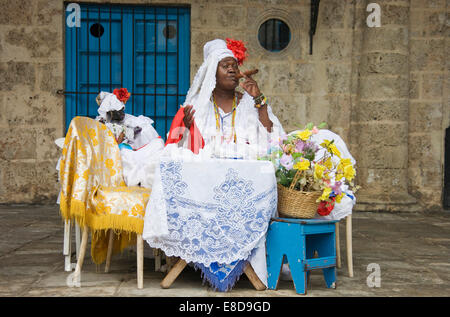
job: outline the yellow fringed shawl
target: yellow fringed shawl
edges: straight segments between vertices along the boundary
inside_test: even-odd
[[[83,229],[86,225],[92,232],[91,249],[91,255],[94,263],[99,264],[105,261],[108,245],[108,239],[107,230],[114,229],[115,235],[113,253],[121,252],[125,247],[135,243],[136,234],[142,234],[145,208],[150,196],[150,190],[139,187],[127,187],[123,179],[120,151],[113,135],[107,127],[95,120],[85,117],[75,117],[70,124],[65,140],[60,165],[60,176],[61,190],[60,209],[62,217],[66,220],[75,220]]]

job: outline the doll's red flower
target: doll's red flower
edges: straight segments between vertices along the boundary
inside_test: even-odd
[[[126,103],[129,98],[131,94],[131,93],[128,92],[126,88],[122,88],[118,89],[114,89],[113,94],[116,95],[117,98],[124,103]]]
[[[242,64],[247,57],[248,57],[247,50],[243,41],[242,41],[226,38],[227,48],[231,50],[236,58],[238,62],[238,65],[242,65]]]

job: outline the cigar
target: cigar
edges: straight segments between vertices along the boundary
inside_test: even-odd
[[[249,70],[242,72],[241,71],[236,75],[236,79],[237,78],[239,79],[244,77],[244,75],[247,76],[251,76],[257,73],[258,73],[259,70],[257,69],[251,69],[253,70]]]

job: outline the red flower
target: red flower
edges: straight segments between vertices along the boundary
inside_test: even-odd
[[[226,38],[227,48],[231,50],[238,61],[238,65],[242,65],[243,61],[247,58],[248,54],[246,53],[247,49],[244,44],[244,42],[232,39]]]
[[[131,93],[128,92],[126,88],[122,88],[118,89],[114,89],[113,94],[116,95],[117,98],[124,103],[126,103],[129,98],[131,94]]]
[[[317,212],[320,216],[325,216],[329,215],[334,208],[335,202],[335,197],[331,197],[331,201],[330,202],[326,201],[321,201],[319,204]]]

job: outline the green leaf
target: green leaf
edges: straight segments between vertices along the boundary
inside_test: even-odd
[[[287,176],[292,179],[293,179],[295,175],[297,172],[297,170],[293,169],[291,169],[288,173],[288,174]]]
[[[283,151],[282,150],[278,150],[273,152],[276,156],[277,157],[281,157],[283,155]]]
[[[323,128],[327,127],[327,123],[325,122],[323,122],[319,124],[318,127],[320,129],[325,129]]]
[[[308,152],[304,153],[304,157],[310,161],[314,161],[315,155],[316,154],[312,151],[306,151]]]
[[[275,173],[276,177],[278,178],[282,177],[281,176],[282,171],[279,169],[277,169]]]
[[[282,184],[284,186],[289,187],[291,180],[288,179],[284,173],[280,173],[280,184]]]
[[[311,122],[307,124],[305,128],[305,129],[312,130],[314,126],[315,125]]]

